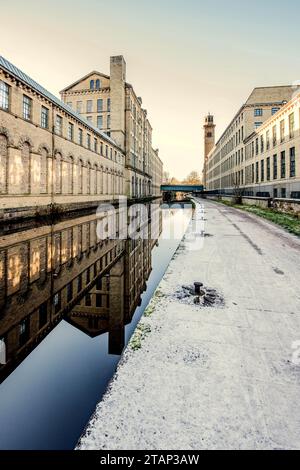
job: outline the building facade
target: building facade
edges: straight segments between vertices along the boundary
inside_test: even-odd
[[[150,170],[152,177],[152,193],[154,197],[161,197],[161,188],[163,177],[163,163],[159,156],[159,152],[158,149],[151,149],[151,165]]]
[[[244,194],[250,196],[263,196],[277,198],[293,198],[300,199],[300,98],[300,94],[296,94],[293,99],[280,109],[275,115],[270,118],[255,132],[245,140],[245,153],[244,172],[245,176],[244,180],[240,182]]]
[[[25,211],[31,207],[49,206],[50,204],[71,205],[89,204],[93,202],[116,200],[119,195],[125,195],[125,156],[122,148],[109,137],[94,126],[6,60],[0,56],[0,188],[2,217],[13,208]]]
[[[291,100],[294,90],[292,86],[280,86],[278,87],[271,87],[255,88],[244,105],[239,110],[227,128],[208,155],[204,166],[204,170],[207,190],[219,190],[227,192],[233,192],[236,187],[245,186],[245,156],[247,139],[256,131],[260,129],[263,124],[277,114],[282,107]]]
[[[115,56],[110,58],[110,76],[96,71],[93,71],[61,91],[61,99],[79,113],[100,130],[110,136],[123,151],[126,157],[126,195],[131,198],[159,196],[157,188],[162,183],[162,172],[154,174],[158,166],[152,159],[158,159],[152,147],[152,128],[147,115],[147,110],[143,108],[141,98],[136,95],[132,85],[126,82],[126,65],[123,56]]]

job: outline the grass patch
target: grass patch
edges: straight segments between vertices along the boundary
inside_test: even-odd
[[[135,351],[141,349],[142,342],[145,338],[151,331],[151,327],[148,324],[142,323],[137,326],[137,327],[135,332],[129,343],[130,348]]]
[[[284,228],[289,232],[298,236],[300,236],[300,218],[296,215],[282,213],[270,208],[264,208],[256,206],[242,205],[232,203],[229,201],[218,201],[227,206],[234,207],[253,214],[266,219]]]

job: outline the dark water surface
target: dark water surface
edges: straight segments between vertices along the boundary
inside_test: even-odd
[[[177,247],[184,230],[187,217],[181,210],[177,212],[165,210],[160,212],[156,229],[157,237],[146,240],[109,240],[99,243],[95,235],[95,216],[87,216],[3,236],[0,241],[0,380],[0,449],[73,449],[102,395],[118,364],[121,354],[163,275]],[[167,224],[172,219],[178,231],[175,238],[169,239],[163,221]]]

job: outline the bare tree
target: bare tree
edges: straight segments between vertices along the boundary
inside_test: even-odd
[[[186,178],[183,182],[184,183],[190,185],[200,185],[201,183],[201,178],[198,173],[197,171],[192,171]]]
[[[237,204],[242,204],[242,196],[243,190],[240,186],[239,178],[238,178],[237,174],[233,174],[232,176],[231,174],[231,182],[233,189],[233,195],[234,203]]]

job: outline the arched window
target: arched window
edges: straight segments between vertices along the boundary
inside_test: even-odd
[[[21,153],[22,171],[21,169],[22,174],[20,183],[20,191],[23,193],[29,193],[29,179],[30,159],[30,145],[26,142],[25,142],[22,147]]]
[[[87,168],[87,191],[86,189],[87,194],[91,194],[91,175],[92,171],[90,163],[88,161]]]
[[[100,81],[98,78],[96,81],[96,89],[99,90],[101,86]]]
[[[62,192],[62,157],[60,153],[57,153],[55,156],[55,193],[57,193],[58,194]]]
[[[72,156],[69,157],[68,174],[68,192],[69,194],[73,194],[73,177],[74,165],[74,161]]]
[[[94,194],[97,195],[98,191],[98,166],[96,165],[94,165]]]
[[[107,167],[104,171],[104,187],[103,192],[104,194],[108,194],[108,170]]]
[[[135,195],[135,185],[134,176],[132,176],[132,188],[131,193],[132,191],[132,197],[136,196]]]
[[[94,80],[90,80],[90,89],[93,90],[94,90],[95,83]]]
[[[78,167],[78,193],[81,194],[82,194],[83,190],[83,164],[82,160],[79,160]]]
[[[7,191],[7,166],[8,146],[8,141],[6,136],[2,134],[0,134],[0,193],[6,193]]]
[[[103,169],[104,168],[100,167],[98,173],[97,171],[98,188],[98,194],[102,194],[103,188]]]
[[[41,152],[40,159],[40,193],[43,194],[47,193],[48,187],[48,152],[46,148],[43,148]]]

